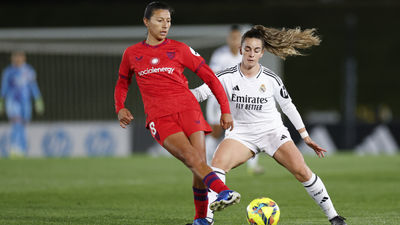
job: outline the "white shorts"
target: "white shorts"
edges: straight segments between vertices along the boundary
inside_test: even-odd
[[[282,126],[272,130],[266,130],[268,131],[262,129],[263,126],[256,126],[250,124],[250,125],[236,125],[232,131],[226,130],[225,137],[224,139],[233,139],[238,141],[248,147],[255,154],[262,152],[266,153],[272,157],[281,145],[287,142],[292,140],[290,134],[285,126]]]

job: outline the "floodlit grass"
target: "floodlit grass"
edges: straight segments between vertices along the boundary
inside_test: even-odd
[[[15,160],[5,159],[0,160],[0,224],[14,225],[75,224],[86,224],[107,225],[111,224],[160,225],[182,225],[192,221],[194,214],[193,199],[191,187],[191,172],[175,159],[162,157],[158,158],[142,155],[137,155],[127,158],[89,158],[67,159],[19,159]],[[400,224],[400,155],[390,156],[356,156],[349,154],[339,154],[322,159],[306,156],[306,161],[315,173],[322,178],[339,213],[345,217],[349,225]],[[259,176],[249,176],[244,165],[227,174],[227,182],[229,187],[241,193],[242,197],[241,203],[216,214],[216,225],[237,225],[246,224],[245,208],[253,198],[265,196],[274,199],[281,208],[281,225],[328,225],[329,223],[320,209],[308,195],[302,186],[286,170],[271,159],[265,156],[260,158],[260,162],[266,169],[266,173]]]

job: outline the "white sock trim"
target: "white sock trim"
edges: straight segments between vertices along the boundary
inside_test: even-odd
[[[315,184],[318,178],[319,177],[315,175],[317,174],[312,173],[312,174],[311,178],[307,181],[302,183],[305,188],[311,187],[311,186]]]
[[[210,167],[215,171],[213,172],[217,173],[217,176],[219,174],[226,175],[226,172],[223,170],[219,168],[215,167]]]

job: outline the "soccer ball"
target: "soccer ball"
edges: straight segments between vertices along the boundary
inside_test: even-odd
[[[247,219],[249,224],[254,225],[275,225],[277,224],[279,220],[280,212],[279,208],[276,202],[269,198],[263,197],[262,198],[258,198],[251,201],[249,205],[247,207]]]

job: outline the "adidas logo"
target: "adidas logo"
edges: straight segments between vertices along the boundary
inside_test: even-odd
[[[321,201],[320,204],[321,204],[328,200],[329,198],[328,197],[324,197]]]
[[[282,135],[280,140],[286,139],[288,137],[286,135]]]
[[[237,84],[236,86],[234,86],[232,90],[239,91],[239,88]]]

